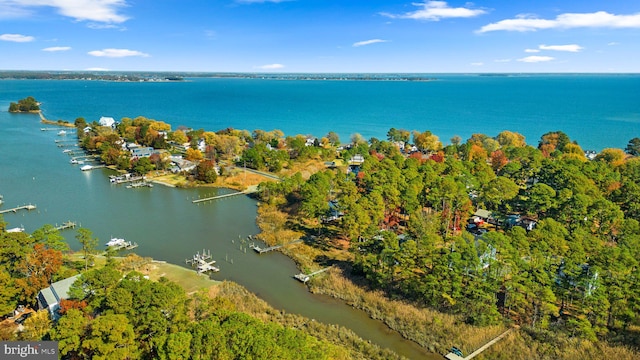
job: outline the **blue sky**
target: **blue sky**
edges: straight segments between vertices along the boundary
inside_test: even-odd
[[[92,70],[137,71],[275,72],[409,72],[414,73],[465,72],[640,72],[640,0],[481,0],[474,2],[454,1],[338,0],[13,0],[0,0],[0,70]]]

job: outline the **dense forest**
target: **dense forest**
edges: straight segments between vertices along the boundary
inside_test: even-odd
[[[279,183],[262,183],[261,200],[273,204],[311,226],[314,233],[349,240],[354,272],[366,278],[370,288],[384,291],[389,297],[409,300],[417,305],[460,316],[467,323],[482,326],[506,322],[520,325],[533,333],[547,332],[594,341],[605,340],[640,348],[640,225],[640,161],[637,157],[640,139],[633,138],[625,150],[606,148],[589,161],[580,146],[559,130],[542,135],[537,148],[527,145],[520,134],[504,131],[494,138],[477,133],[464,143],[456,138],[445,148],[431,132],[412,134],[418,150],[406,151],[410,132],[390,129],[387,140],[354,141],[341,155],[346,164],[358,154],[365,160],[346,175],[341,170],[329,169],[314,174],[306,181],[295,175]],[[479,209],[489,215],[484,220],[473,216]]]

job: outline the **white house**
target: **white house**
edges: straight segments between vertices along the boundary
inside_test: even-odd
[[[115,123],[115,120],[111,117],[101,117],[99,121],[100,126],[111,127],[113,127]]]

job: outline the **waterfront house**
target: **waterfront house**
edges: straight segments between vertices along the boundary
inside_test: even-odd
[[[80,275],[75,275],[75,276],[61,280],[52,284],[47,288],[43,289],[38,293],[37,298],[38,306],[39,310],[43,309],[47,309],[51,315],[52,319],[57,320],[59,316],[58,311],[60,308],[59,304],[61,300],[65,300],[69,297],[68,293],[71,286]]]
[[[169,169],[172,173],[187,172],[192,172],[197,166],[197,164],[191,161],[184,159],[180,156],[172,156],[171,155],[170,160],[173,166]]]
[[[101,117],[99,121],[100,126],[110,127],[114,127],[115,123],[115,120],[111,117]]]
[[[145,157],[149,157],[153,154],[155,153],[155,149],[152,147],[135,147],[131,149],[130,148],[132,160],[133,159],[139,159]]]

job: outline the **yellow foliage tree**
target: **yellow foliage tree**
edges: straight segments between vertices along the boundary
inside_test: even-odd
[[[193,161],[198,161],[203,159],[203,155],[200,151],[196,149],[188,148],[186,151],[185,158],[186,160]]]

